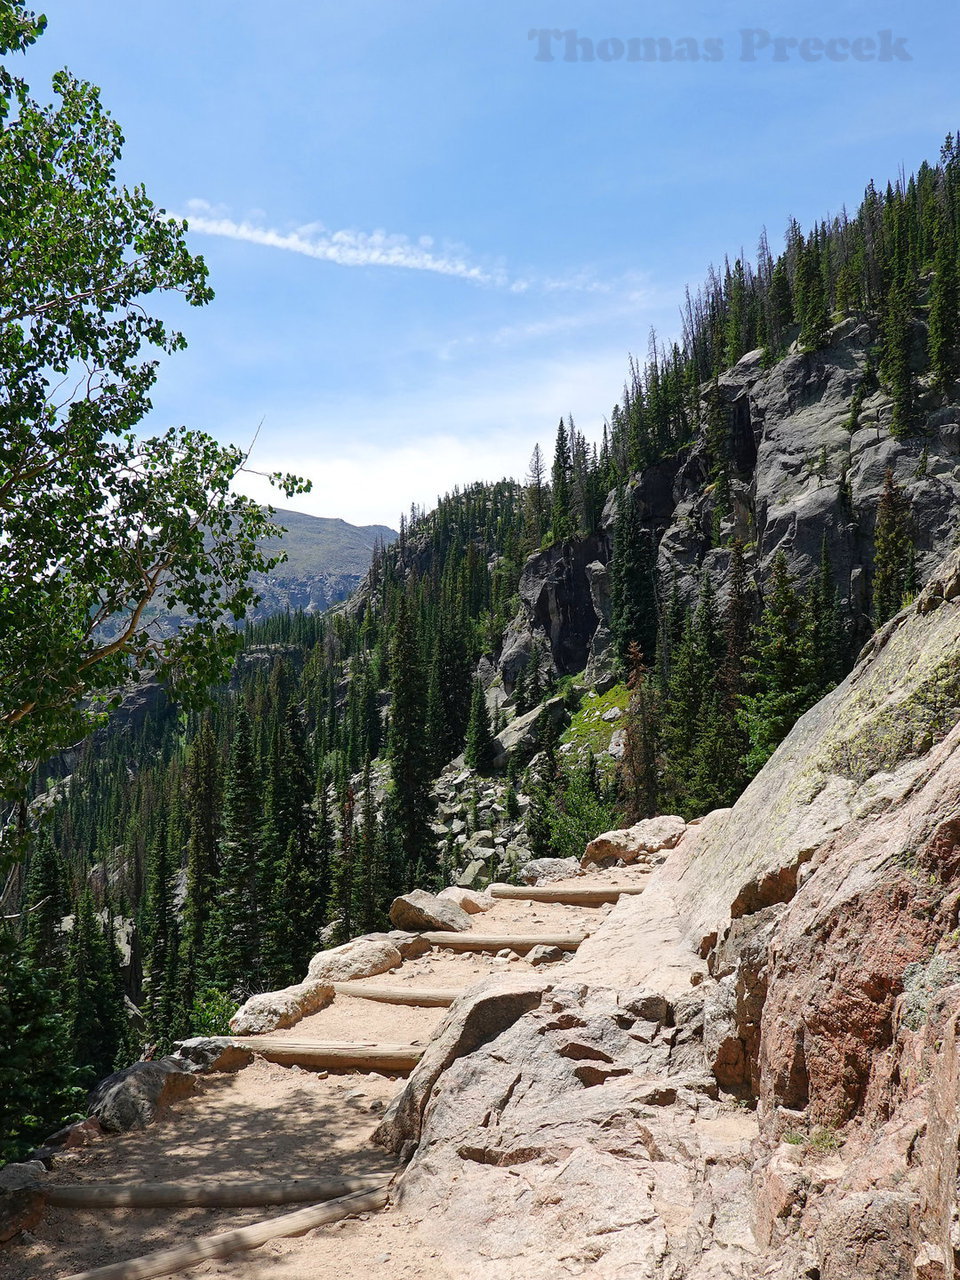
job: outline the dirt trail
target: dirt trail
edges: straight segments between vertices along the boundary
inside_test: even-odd
[[[109,1183],[193,1180],[217,1182],[280,1177],[392,1176],[397,1164],[369,1141],[380,1115],[403,1082],[379,1073],[318,1073],[256,1060],[236,1075],[200,1076],[200,1093],[173,1106],[147,1130],[117,1136],[61,1157],[49,1177],[56,1183]],[[220,1210],[216,1209],[126,1210],[86,1212],[50,1208],[34,1234],[19,1239],[0,1253],[1,1280],[52,1280],[284,1213],[285,1209]],[[252,1252],[202,1264],[180,1274],[252,1280],[366,1280],[454,1280],[419,1235],[417,1225],[392,1208],[318,1229],[301,1238],[277,1240]],[[447,1010],[440,1008],[417,1008],[338,996],[330,1007],[277,1035],[293,1039],[425,1045]],[[535,970],[527,961],[484,954],[455,955],[436,949],[366,983],[371,985],[424,986],[463,990],[490,974]],[[593,931],[610,910],[499,900],[491,911],[472,917],[473,932],[513,934]],[[621,882],[635,879],[620,871]]]

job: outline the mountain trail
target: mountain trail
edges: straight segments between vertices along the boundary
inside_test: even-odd
[[[59,1157],[46,1185],[78,1184],[88,1186],[170,1183],[218,1184],[303,1178],[371,1177],[388,1182],[402,1168],[395,1158],[371,1143],[371,1135],[408,1074],[352,1070],[311,1070],[267,1060],[257,1052],[249,1065],[234,1073],[200,1075],[198,1094],[174,1103],[147,1129],[108,1137]],[[40,1225],[6,1250],[0,1264],[2,1280],[58,1280],[285,1214],[297,1205],[272,1208],[80,1209],[49,1207]],[[426,1047],[448,1010],[444,1007],[424,1007],[363,998],[363,989],[398,991],[440,990],[454,996],[494,974],[537,974],[528,959],[482,951],[460,951],[441,944],[390,973],[349,983],[351,994],[339,992],[327,1008],[267,1037],[243,1037],[244,1045],[353,1045]],[[347,1218],[299,1237],[275,1239],[257,1249],[201,1263],[173,1274],[227,1276],[234,1280],[341,1280],[376,1275],[381,1280],[454,1280],[412,1219],[390,1203],[384,1211]],[[588,907],[510,898],[471,918],[471,935],[523,936],[588,935],[614,910],[610,902]],[[622,868],[614,881],[636,892],[645,878],[642,873]],[[584,878],[550,885],[551,890],[584,889]],[[590,875],[591,884],[610,883],[610,872]],[[563,972],[563,962],[547,966],[549,972]]]

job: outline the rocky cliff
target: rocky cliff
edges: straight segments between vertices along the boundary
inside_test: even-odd
[[[431,1048],[436,1070],[414,1077],[381,1128],[381,1141],[410,1158],[400,1196],[458,1277],[591,1275],[601,1280],[712,1280],[716,1278],[947,1280],[960,1264],[958,1026],[960,1015],[960,555],[952,555],[909,607],[875,636],[846,681],[801,720],[735,806],[691,826],[637,897],[623,899],[558,976],[504,991],[501,1017],[486,991],[472,1020],[462,1009]],[[768,501],[761,544],[769,550],[786,536]],[[799,502],[789,525],[799,543],[804,505]]]
[[[730,511],[719,516],[706,429],[676,455],[634,476],[629,492],[641,522],[657,545],[658,578],[667,587],[676,579],[685,598],[693,597],[705,570],[723,596],[733,539],[743,541],[749,571],[762,588],[777,552],[784,551],[792,572],[804,583],[816,573],[824,540],[852,635],[867,636],[876,511],[888,469],[909,500],[921,585],[955,544],[960,514],[960,405],[929,413],[925,431],[899,440],[890,435],[891,402],[873,372],[876,324],[853,318],[836,327],[826,348],[809,353],[795,348],[773,368],[765,368],[760,350],[749,353],[718,379],[730,468]],[[603,570],[609,556],[616,501],[612,494],[604,516],[605,536],[556,546],[529,559],[522,574],[519,612],[504,638],[499,671],[508,690],[527,654],[546,653],[559,675],[599,670],[608,641],[609,595]],[[702,419],[707,421],[709,388],[705,386]]]

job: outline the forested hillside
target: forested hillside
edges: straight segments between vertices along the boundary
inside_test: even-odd
[[[250,625],[232,682],[201,712],[163,704],[83,745],[68,772],[41,770],[34,789],[38,834],[23,870],[7,887],[6,910],[21,911],[25,964],[41,965],[68,1012],[70,1053],[89,1083],[141,1040],[161,1042],[216,1024],[242,995],[297,980],[317,947],[381,927],[395,894],[458,877],[476,852],[470,838],[491,825],[487,876],[515,874],[528,857],[566,851],[621,818],[676,811],[688,819],[734,801],[799,717],[848,671],[862,643],[914,595],[960,525],[959,297],[960,151],[949,137],[939,162],[880,192],[870,185],[858,212],[803,231],[791,222],[783,252],[775,257],[763,236],[756,261],[728,263],[685,301],[681,338],[666,346],[652,335],[646,363],[630,362],[625,389],[595,445],[568,420],[560,422],[550,464],[535,449],[526,481],[470,485],[402,523],[398,542],[378,552],[362,588],[346,607],[323,615],[287,614]],[[130,956],[121,956],[110,921],[132,921]],[[132,1022],[123,1009],[123,988],[145,1019]],[[28,1122],[11,1141],[40,1136]]]

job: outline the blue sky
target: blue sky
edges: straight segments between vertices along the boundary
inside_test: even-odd
[[[675,337],[684,284],[696,285],[709,264],[754,248],[763,225],[776,249],[790,214],[803,223],[857,202],[869,177],[882,181],[937,155],[945,132],[960,128],[959,20],[954,3],[764,3],[735,0],[665,6],[561,0],[290,0],[282,7],[242,0],[48,0],[49,31],[24,61],[38,97],[51,71],[63,65],[98,84],[127,138],[122,177],[145,185],[159,205],[191,219],[191,243],[209,263],[216,299],[207,309],[166,308],[188,335],[189,350],[166,361],[154,400],[156,425],[182,421],[243,445],[264,420],[252,466],[302,472],[315,483],[298,508],[359,523],[387,522],[458,483],[523,474],[535,440],[551,449],[558,418],[569,413],[592,436],[619,395],[629,352],[644,354],[650,327]],[[643,38],[667,40],[670,53],[697,49],[699,61],[628,59]],[[745,62],[742,30],[768,33],[752,37],[756,58]],[[860,59],[830,60],[858,38]],[[774,37],[815,43],[779,47]],[[253,497],[270,492],[251,479]]]

